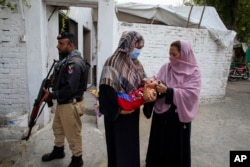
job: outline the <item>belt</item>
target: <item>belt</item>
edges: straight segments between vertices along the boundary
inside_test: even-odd
[[[67,104],[72,103],[81,102],[83,99],[83,97],[79,97],[81,98],[74,98],[69,100],[65,102],[59,103],[60,104]]]

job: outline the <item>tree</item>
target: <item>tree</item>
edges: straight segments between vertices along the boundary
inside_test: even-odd
[[[237,36],[236,37],[239,41],[244,42],[250,44],[250,24],[248,20],[250,19],[250,1],[248,0],[191,0],[190,4],[188,5],[193,4],[203,6],[203,5],[210,6],[214,6],[216,9],[223,22],[228,29],[233,30],[237,32]]]
[[[13,11],[17,8],[17,3],[19,2],[13,2],[13,0],[0,0],[0,7],[6,7]],[[32,7],[31,6],[28,0],[24,0],[20,1],[26,6],[28,7]]]

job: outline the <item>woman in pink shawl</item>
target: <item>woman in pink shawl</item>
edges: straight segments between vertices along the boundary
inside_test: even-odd
[[[157,100],[153,103],[145,104],[143,109],[145,114],[149,117],[148,113],[153,112],[152,122],[149,142],[146,160],[146,167],[191,167],[191,148],[190,144],[191,128],[191,122],[198,112],[200,89],[201,91],[201,74],[194,55],[190,42],[181,40],[174,42],[170,45],[170,61],[162,66],[157,74],[156,79],[159,80],[159,84],[156,88],[158,93]]]

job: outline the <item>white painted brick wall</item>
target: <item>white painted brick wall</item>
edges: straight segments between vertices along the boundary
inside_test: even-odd
[[[173,41],[183,39],[191,41],[196,57],[198,63],[200,67],[202,74],[202,81],[201,100],[205,101],[224,97],[227,81],[228,72],[231,60],[233,49],[232,45],[228,48],[223,48],[217,45],[214,40],[210,36],[208,30],[204,29],[198,29],[175,27],[160,25],[136,24],[131,24],[119,22],[118,30],[120,34],[124,31],[133,30],[140,32],[143,36],[145,40],[145,45],[139,58],[144,66],[146,72],[148,76],[152,76],[157,73],[161,66],[168,61],[169,55],[169,46]]]
[[[0,100],[0,114],[4,114],[12,112],[18,112],[22,113],[24,112],[28,112],[28,100],[27,77],[27,71],[26,66],[27,68],[26,44],[21,42],[20,43],[20,38],[24,31],[24,23],[22,19],[21,14],[16,11],[12,12],[8,9],[0,9]]]

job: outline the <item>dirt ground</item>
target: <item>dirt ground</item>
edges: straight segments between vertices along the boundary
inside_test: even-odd
[[[192,124],[192,135],[191,139],[192,145],[192,167],[229,167],[229,150],[250,150],[250,80],[246,81],[228,82],[226,94],[225,98],[212,103],[201,104],[197,117],[194,120]],[[83,136],[83,149],[84,167],[107,167],[105,139],[103,124],[103,117],[96,117],[93,111],[93,106],[96,101],[89,93],[85,94],[86,113],[82,118],[83,124],[83,128],[82,132]],[[41,156],[45,153],[50,152],[53,146],[53,135],[51,125],[50,123],[31,137],[30,141],[21,144],[23,148],[20,154],[7,161],[0,163],[0,166],[7,167],[7,166],[28,167],[43,167],[68,166],[71,159],[71,153],[66,143],[65,147],[66,155],[65,159],[55,160],[48,162],[41,162]],[[144,162],[147,148],[151,119],[147,119],[141,114],[140,127],[141,167],[145,166]]]

